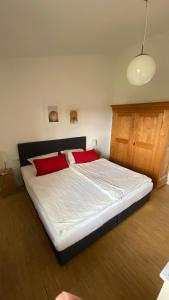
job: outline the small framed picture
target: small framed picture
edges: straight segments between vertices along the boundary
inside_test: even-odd
[[[58,111],[58,107],[56,106],[48,106],[48,119],[49,123],[58,123],[59,121]]]
[[[70,113],[70,123],[72,124],[76,124],[78,121],[78,112],[75,110],[71,110]]]

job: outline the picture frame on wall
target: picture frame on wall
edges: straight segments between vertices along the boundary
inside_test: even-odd
[[[51,123],[58,123],[59,121],[58,107],[55,105],[51,105],[53,106],[48,106],[48,122]]]
[[[70,110],[70,124],[74,124],[78,123],[78,114],[77,110]]]

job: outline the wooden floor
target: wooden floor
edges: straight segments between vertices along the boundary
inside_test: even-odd
[[[85,300],[152,300],[156,298],[162,285],[162,281],[159,277],[159,273],[169,259],[169,186],[165,186],[164,188],[154,191],[150,201],[142,208],[79,255],[73,259],[66,265],[62,267],[58,264],[55,254],[33,206],[31,201],[24,188],[22,188],[14,195],[8,198],[0,199],[0,299],[11,300],[53,300],[60,291],[65,290],[76,294],[80,296]]]

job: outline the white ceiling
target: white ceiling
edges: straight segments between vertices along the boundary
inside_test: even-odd
[[[105,53],[119,51],[136,43],[141,41],[143,32],[145,8],[145,2],[141,0],[49,0],[1,0],[0,5],[0,57],[13,57],[36,56],[64,54]],[[169,30],[169,0],[151,0],[149,35],[154,35]]]

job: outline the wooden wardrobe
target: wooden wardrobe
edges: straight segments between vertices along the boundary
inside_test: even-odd
[[[147,175],[151,177],[156,187],[164,185],[167,181],[169,165],[169,102],[137,104],[116,105],[112,105],[113,116],[112,119],[112,130],[110,152],[110,160],[114,162]]]

